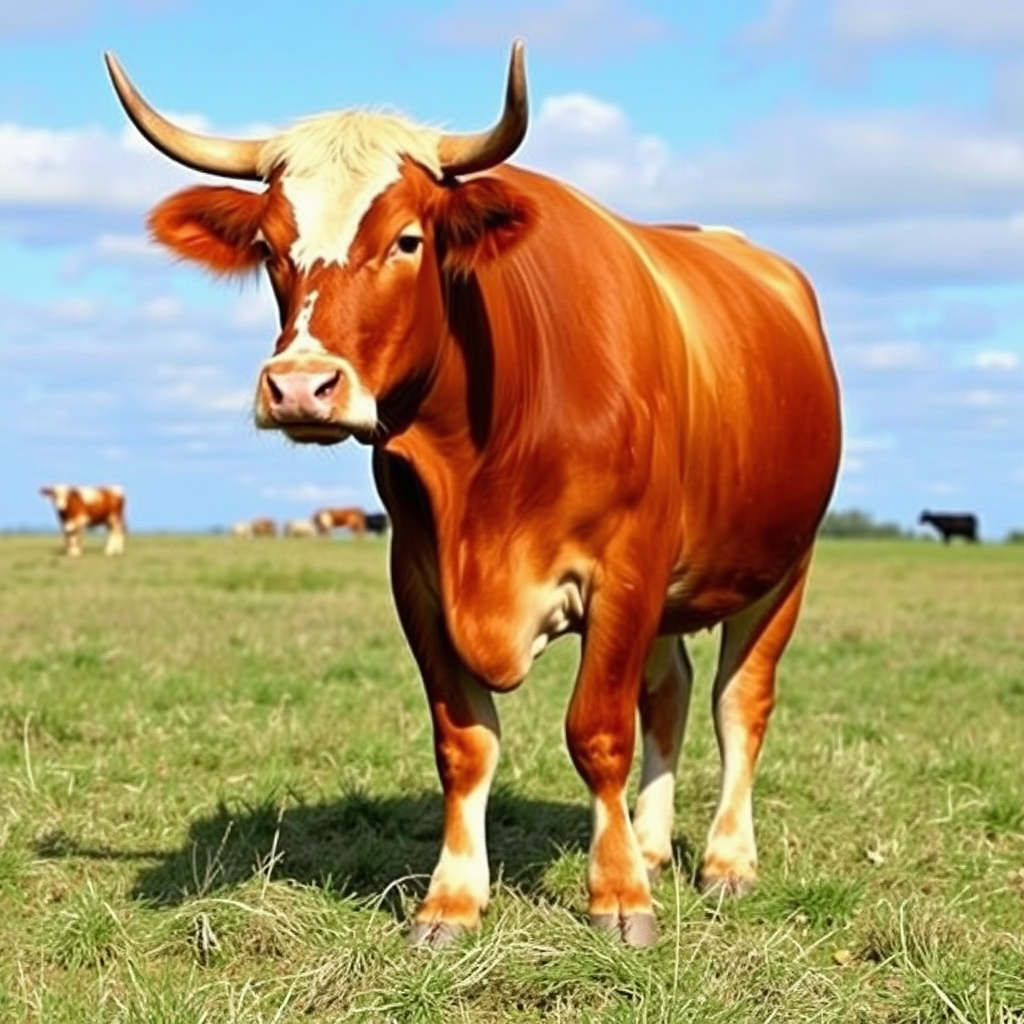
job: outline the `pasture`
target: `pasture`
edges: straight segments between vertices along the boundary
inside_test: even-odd
[[[520,690],[499,700],[505,743],[488,822],[494,894],[483,932],[439,953],[406,948],[403,919],[424,889],[438,849],[440,806],[425,700],[391,610],[384,541],[273,541],[131,536],[123,559],[104,558],[94,537],[77,563],[59,557],[55,536],[0,540],[0,1021],[54,1024],[265,1024],[296,1021],[763,1022],[1024,1022],[1024,546],[949,547],[916,541],[822,543],[798,632],[782,665],[779,695],[755,791],[762,883],[744,900],[709,906],[689,884],[717,794],[717,754],[708,708],[712,635],[691,642],[698,678],[677,793],[677,868],[656,885],[662,939],[652,951],[634,952],[586,927],[584,877],[590,810],[562,742],[562,720],[577,649],[572,639],[555,644]]]

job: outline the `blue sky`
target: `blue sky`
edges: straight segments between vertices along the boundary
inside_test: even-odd
[[[121,482],[129,491],[129,524],[137,529],[200,529],[259,514],[292,519],[327,501],[377,507],[363,447],[299,448],[252,428],[249,411],[255,374],[277,331],[264,286],[214,283],[147,245],[142,228],[145,212],[160,196],[200,178],[153,154],[127,124],[107,81],[100,54],[112,48],[154,105],[191,126],[225,134],[262,132],[323,109],[387,105],[430,123],[468,131],[491,122],[499,109],[509,45],[516,35],[526,39],[533,122],[518,161],[573,181],[621,212],[640,218],[729,224],[798,261],[817,285],[844,390],[845,454],[834,509],[860,508],[910,529],[922,508],[975,510],[990,540],[1024,526],[1024,5],[1013,0],[692,0],[541,0],[375,4],[190,0],[35,0],[0,4],[0,368],[7,414],[0,440],[0,528],[52,525],[52,513],[36,491],[45,482]]]

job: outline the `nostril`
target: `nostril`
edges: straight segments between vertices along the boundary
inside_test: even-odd
[[[270,395],[272,401],[276,404],[281,403],[284,397],[284,391],[279,387],[270,373],[265,373],[265,379]]]
[[[314,394],[317,399],[327,399],[335,389],[340,379],[340,370],[334,372],[331,376],[316,388]]]

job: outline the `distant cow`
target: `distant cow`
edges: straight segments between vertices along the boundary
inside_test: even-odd
[[[283,529],[284,536],[289,537],[311,537],[316,535],[316,529],[313,523],[310,519],[297,519],[286,522]]]
[[[277,537],[278,530],[276,522],[270,518],[263,517],[254,519],[250,523],[251,535],[254,537]]]
[[[106,555],[117,555],[123,553],[125,528],[124,512],[125,498],[123,489],[117,485],[95,486],[75,486],[63,484],[40,487],[40,493],[51,501],[57,513],[65,541],[65,552],[70,558],[82,555],[82,535],[89,527],[106,526],[109,532],[105,548]]]
[[[232,525],[230,533],[234,537],[244,539],[251,539],[252,535],[252,527],[250,521],[238,521]]]
[[[312,516],[312,520],[318,533],[323,536],[330,536],[335,528],[347,528],[356,536],[361,536],[367,531],[367,517],[362,509],[355,507],[325,508],[316,511]]]
[[[365,524],[367,532],[374,534],[382,535],[389,529],[390,521],[386,513],[367,513],[365,517]]]
[[[925,510],[920,514],[919,523],[933,526],[940,534],[944,543],[949,543],[953,537],[963,537],[967,542],[977,543],[979,539],[978,532],[978,517],[972,513],[936,513]]]

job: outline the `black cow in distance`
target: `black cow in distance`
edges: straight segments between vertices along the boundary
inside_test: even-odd
[[[972,543],[977,543],[979,539],[978,532],[978,517],[972,513],[941,513],[931,512],[926,510],[920,514],[919,523],[930,525],[938,531],[944,543],[949,543],[953,537],[961,537]]]

